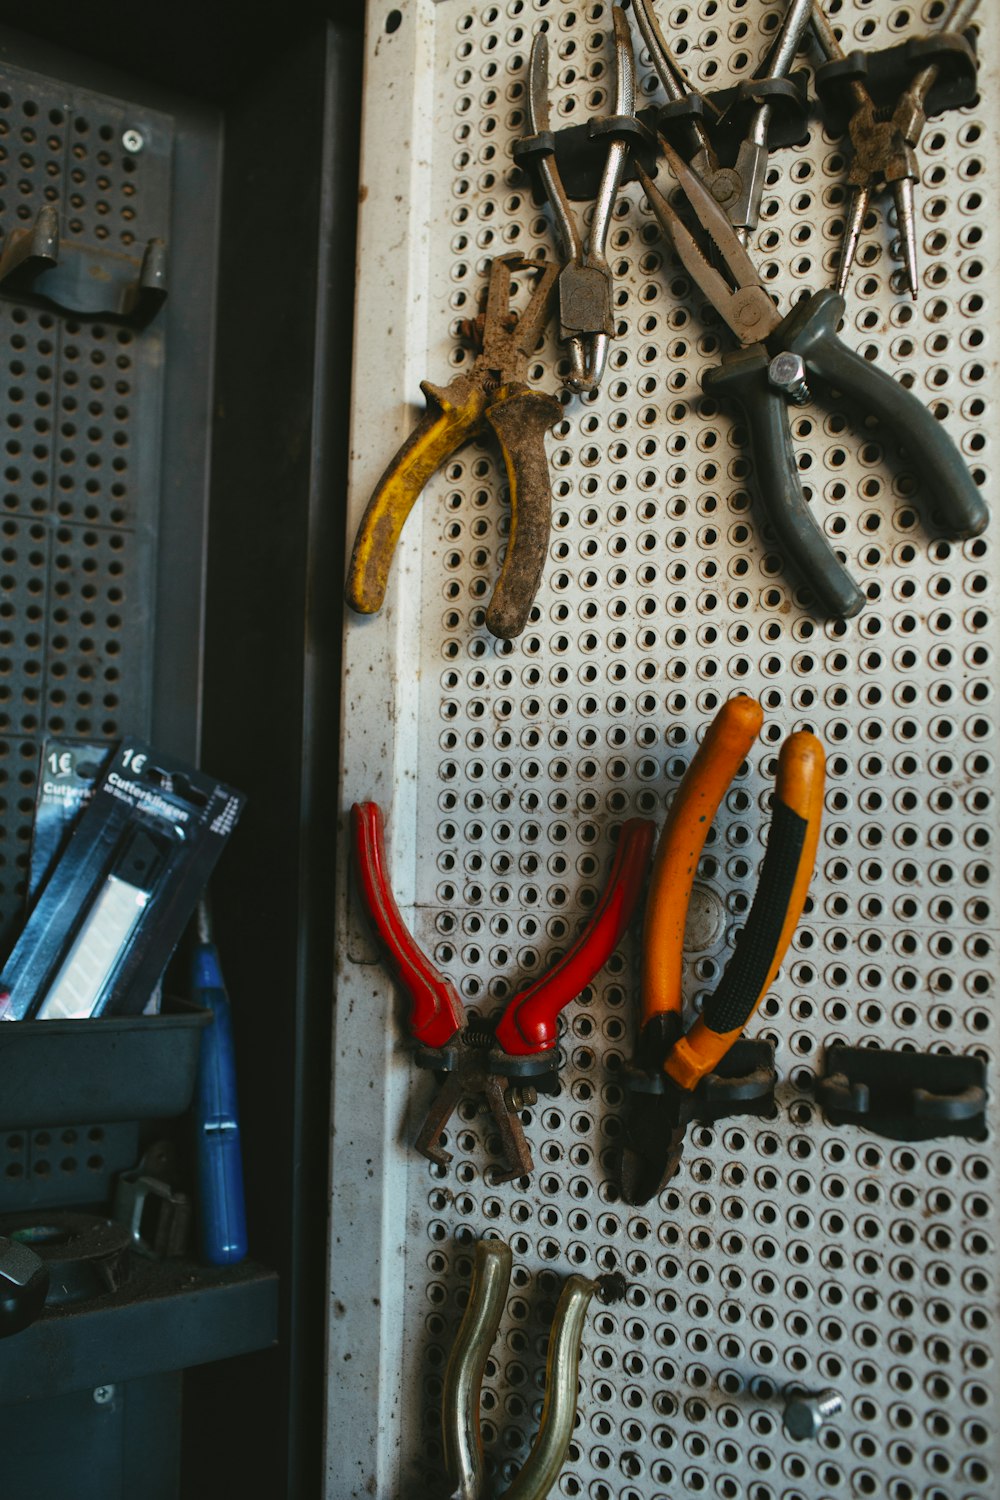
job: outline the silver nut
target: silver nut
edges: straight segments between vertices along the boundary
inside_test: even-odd
[[[800,355],[785,350],[774,357],[768,367],[768,378],[771,385],[785,394],[796,404],[802,404],[809,400],[809,393],[804,362]]]
[[[142,133],[138,130],[134,128],[129,128],[124,131],[122,135],[122,145],[124,150],[132,154],[138,154],[142,150],[145,143]]]
[[[96,1404],[102,1405],[110,1403],[113,1399],[115,1394],[115,1387],[112,1385],[103,1385],[96,1387],[93,1391],[93,1398]]]

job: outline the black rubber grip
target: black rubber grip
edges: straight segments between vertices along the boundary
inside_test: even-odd
[[[704,1005],[701,1018],[708,1029],[721,1034],[742,1028],[754,1010],[772,962],[788,909],[799,866],[808,823],[784,803],[777,802],[773,818],[759,884],[748,918],[717,990]]]
[[[513,154],[515,161],[519,162],[523,159],[528,160],[537,156],[552,156],[555,152],[555,137],[552,131],[541,131],[536,134],[519,138],[513,142]]]
[[[687,93],[682,99],[668,101],[659,107],[658,118],[660,122],[669,123],[694,117],[705,118],[707,111],[706,101],[699,93]]]
[[[742,408],[748,428],[756,476],[756,490],[783,555],[798,571],[815,596],[818,608],[825,614],[850,617],[863,607],[864,597],[828,543],[803,494],[791,440],[785,396],[768,381],[769,356],[763,344],[756,344],[725,356],[721,364],[706,371],[701,382],[706,393],[737,401]]]
[[[862,409],[893,430],[909,460],[914,474],[953,538],[965,538],[981,534],[988,521],[987,505],[964,460],[942,424],[914,394],[876,364],[860,356],[838,337],[836,330],[845,308],[844,299],[832,291],[822,291],[797,304],[766,341],[772,356],[788,350],[801,356],[811,374],[857,401]]]
[[[608,136],[647,143],[653,139],[646,125],[634,115],[612,115],[592,120],[589,125],[589,133],[592,138]]]
[[[760,103],[766,101],[771,102],[781,95],[781,101],[792,100],[797,104],[802,103],[802,89],[796,82],[789,78],[781,76],[769,76],[742,81],[737,90],[737,99],[742,102]]]

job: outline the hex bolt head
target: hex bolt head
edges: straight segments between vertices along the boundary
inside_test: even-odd
[[[709,185],[713,198],[722,206],[726,206],[735,201],[740,191],[741,183],[739,176],[733,169],[723,168],[714,172]]]
[[[794,1440],[803,1441],[814,1439],[825,1421],[840,1411],[843,1405],[842,1397],[831,1387],[817,1393],[801,1393],[789,1399],[786,1403],[783,1415],[783,1423],[787,1435]]]
[[[124,150],[131,154],[138,154],[142,150],[145,143],[142,133],[133,127],[124,131],[121,139]]]
[[[768,379],[772,386],[781,391],[796,404],[802,405],[809,400],[809,391],[806,379],[806,368],[800,355],[785,350],[773,357],[768,367]]]

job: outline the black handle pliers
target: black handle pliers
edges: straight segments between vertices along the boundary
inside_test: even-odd
[[[849,617],[861,610],[865,598],[826,540],[801,490],[785,402],[808,400],[807,374],[851,397],[896,432],[953,537],[977,536],[987,526],[988,509],[961,455],[932,413],[907,388],[844,344],[835,331],[846,306],[842,297],[826,289],[805,298],[782,318],[727,217],[701,180],[661,136],[660,143],[675,178],[728,273],[729,279],[709,261],[690,232],[638,162],[636,168],[653,211],[691,277],[731,329],[741,346],[704,375],[701,386],[708,393],[733,399],[742,407],[749,429],[759,494],[783,553],[798,568],[824,614]]]

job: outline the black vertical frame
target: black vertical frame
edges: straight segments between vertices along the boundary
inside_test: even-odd
[[[173,111],[179,131],[176,191],[199,209],[175,225],[164,426],[163,523],[159,540],[157,600],[168,607],[155,639],[153,741],[216,771],[249,794],[247,811],[212,888],[215,925],[235,1015],[251,1253],[281,1276],[281,1324],[278,1348],[188,1370],[184,1376],[181,1494],[200,1498],[218,1485],[276,1497],[320,1494],[323,1415],[331,994],[343,545],[362,53],[362,0],[336,6],[302,3],[234,24],[230,7],[186,4],[147,16],[112,6],[96,12],[56,0],[42,11],[17,17],[25,32],[0,32],[0,51],[41,70]],[[184,269],[201,265],[195,290]]]
[[[324,1383],[327,1164],[336,828],[337,703],[342,617],[343,538],[360,94],[360,35],[327,26],[305,36],[269,67],[266,92],[251,87],[227,110],[216,385],[216,415],[207,583],[203,757],[250,794],[238,855],[218,893],[216,925],[240,1022],[239,1065],[250,1223],[255,1254],[282,1273],[283,1344],[276,1352],[228,1367],[209,1367],[190,1376],[186,1428],[191,1454],[198,1449],[196,1495],[210,1482],[252,1481],[265,1494],[318,1495]],[[213,1456],[213,1424],[224,1409],[246,1449]]]

